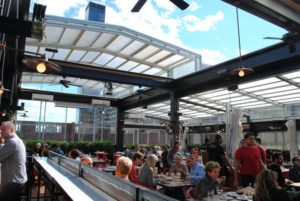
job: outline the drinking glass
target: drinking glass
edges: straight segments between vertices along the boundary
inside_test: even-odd
[[[214,195],[214,189],[210,189],[212,190],[208,190],[208,199],[211,200],[212,200],[212,199]]]
[[[181,178],[181,173],[178,171],[177,170],[176,177],[179,181]]]
[[[222,184],[218,184],[217,187],[217,194],[220,196],[222,194],[223,190],[223,185]]]

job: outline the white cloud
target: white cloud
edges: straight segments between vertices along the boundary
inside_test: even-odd
[[[191,5],[187,8],[192,11],[196,11],[203,6],[200,5],[196,3],[198,2],[193,1],[189,4]]]
[[[212,29],[215,25],[215,24],[224,19],[224,13],[220,11],[219,11],[213,16],[206,16],[204,20],[202,20],[196,16],[194,15],[188,15],[183,18],[186,29],[191,32],[200,31],[208,31]]]
[[[47,5],[46,11],[46,15],[53,15],[60,16],[64,16],[65,12],[69,10],[71,8],[81,8],[81,7],[85,8],[88,3],[88,0],[64,0],[60,1],[56,0],[44,0],[41,2],[45,5]]]
[[[225,56],[218,51],[203,49],[202,50],[190,48],[183,44],[179,37],[183,23],[188,31],[194,32],[195,31],[208,31],[216,25],[219,21],[223,20],[224,16],[223,12],[219,11],[213,16],[208,16],[203,20],[193,15],[187,15],[182,19],[175,17],[171,17],[171,14],[178,8],[169,1],[165,0],[154,1],[152,0],[148,0],[139,13],[131,13],[131,10],[137,1],[114,0],[116,1],[100,0],[94,2],[104,4],[109,1],[110,5],[106,3],[106,23],[120,25],[159,39],[190,50],[198,53],[203,56],[203,62],[207,64],[214,64],[219,63],[225,60]],[[88,3],[88,0],[65,0],[61,1],[55,0],[44,0],[43,3],[47,5],[47,9],[46,14],[62,16],[71,8],[80,8],[78,15],[74,18],[80,19],[84,19],[85,13],[85,8]],[[192,1],[188,9],[195,11],[201,7],[201,6],[194,1]],[[113,4],[115,7],[108,6]]]

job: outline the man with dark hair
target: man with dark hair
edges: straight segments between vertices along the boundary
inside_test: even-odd
[[[136,168],[142,164],[144,155],[141,153],[140,152],[136,152],[133,157],[133,162],[131,170],[129,174],[128,175],[129,180],[133,183],[138,183],[138,177],[137,179],[138,171],[137,173],[138,169]]]
[[[215,137],[215,142],[212,143],[207,146],[208,160],[211,161],[215,161],[219,163],[221,167],[220,172],[220,176],[229,176],[229,171],[228,173],[227,167],[229,167],[232,171],[232,168],[228,161],[227,157],[226,157],[224,148],[221,146],[222,142],[222,136],[218,134]]]
[[[176,154],[179,150],[179,141],[175,141],[174,144],[174,145],[168,152],[167,159],[168,167],[170,167],[174,162],[174,154]]]
[[[292,163],[293,161],[293,166],[289,171],[289,179],[293,181],[294,182],[300,182],[300,157],[298,156],[294,157],[293,156]]]
[[[281,153],[277,152],[276,152],[272,154],[272,164],[268,166],[268,170],[269,169],[277,173],[277,180],[278,184],[282,187],[286,186],[286,182],[281,169],[281,165],[283,164],[283,157]]]
[[[234,158],[235,160],[235,166],[234,171],[235,175],[234,182],[234,186],[237,187],[240,180],[240,185],[244,187],[248,186],[250,183],[253,184],[257,175],[258,175],[261,169],[265,169],[265,166],[261,159],[260,151],[254,142],[254,135],[251,133],[246,133],[244,136],[245,141],[244,145],[238,148],[235,152]]]
[[[0,148],[0,163],[2,164],[1,171],[1,186],[2,188],[0,192],[0,201],[17,201],[21,200],[21,194],[22,186],[26,183],[27,179],[26,168],[26,153],[25,146],[22,140],[15,133],[16,129],[14,123],[10,121],[6,121],[1,123],[1,135],[5,138],[6,142],[4,146]]]

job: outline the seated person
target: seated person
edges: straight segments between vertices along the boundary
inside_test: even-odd
[[[281,166],[283,163],[283,157],[281,153],[276,152],[272,154],[272,164],[268,166],[268,170],[269,169],[277,173],[277,181],[279,185],[280,186],[282,187],[287,186],[288,180],[284,178],[281,168]]]
[[[128,175],[131,170],[132,166],[132,160],[130,158],[122,156],[123,157],[121,157],[117,160],[116,167],[116,171],[115,176],[118,178],[128,180]]]
[[[155,182],[153,176],[154,175],[153,172],[154,169],[157,161],[158,161],[158,157],[156,155],[152,154],[149,154],[147,158],[145,164],[140,168],[138,182],[139,180],[139,183],[148,187],[153,188],[155,184]]]
[[[80,161],[82,163],[89,166],[93,166],[93,161],[91,157],[87,156],[83,156]]]
[[[300,157],[297,156],[292,159],[293,165],[293,166],[289,171],[289,179],[294,182],[300,182]]]
[[[182,174],[181,175],[181,178],[186,178],[189,174],[188,169],[186,165],[181,163],[182,162],[182,158],[181,154],[177,153],[174,156],[174,162],[170,168],[169,171],[169,173],[174,173],[176,175],[178,173]]]
[[[221,168],[218,162],[213,161],[209,161],[206,165],[205,167],[205,171],[206,173],[205,177],[200,180],[196,185],[196,187],[194,193],[194,197],[200,199],[207,196],[208,192],[209,191],[213,190],[216,194],[216,187],[217,185],[225,182],[225,177],[219,178],[219,173]]]
[[[70,157],[74,160],[80,161],[81,152],[77,149],[72,149],[70,153]]]
[[[190,168],[189,177],[193,183],[194,181],[195,183],[201,179],[205,176],[204,166],[194,159],[192,155],[188,155],[186,158],[186,163],[189,168]]]
[[[142,153],[138,152],[136,152],[133,157],[133,163],[132,168],[128,176],[129,180],[133,183],[138,183],[138,179],[137,177],[138,173],[137,171],[137,167],[141,165],[143,161],[144,155]]]
[[[289,197],[286,191],[282,190],[278,184],[277,181],[277,173],[271,170],[265,169],[263,169],[256,178],[255,187],[255,196],[254,200],[257,201],[289,201]]]

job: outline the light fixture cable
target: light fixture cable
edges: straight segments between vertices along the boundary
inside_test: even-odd
[[[236,14],[237,26],[238,40],[239,54],[239,58],[241,66],[239,66],[243,68],[244,65],[243,64],[241,50],[241,45],[240,32],[239,17],[239,12],[237,6],[236,9]]]

